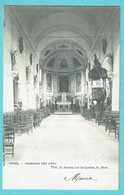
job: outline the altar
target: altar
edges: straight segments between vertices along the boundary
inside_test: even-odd
[[[57,102],[57,110],[70,110],[71,108],[71,102]]]
[[[70,110],[71,108],[71,103],[72,102],[68,101],[67,102],[66,93],[62,93],[62,97],[61,102],[57,102],[57,110]]]

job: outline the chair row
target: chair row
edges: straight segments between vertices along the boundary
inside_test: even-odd
[[[100,111],[99,114],[97,116],[97,121],[98,125],[104,125],[105,127],[105,131],[107,131],[110,133],[108,134],[113,133],[115,134],[115,140],[117,137],[119,141],[119,112],[115,111],[104,111],[101,115]]]
[[[14,128],[11,126],[9,126],[3,123],[3,164],[5,164],[5,155],[7,154],[11,154],[13,158],[14,154],[14,149],[15,135]]]
[[[8,112],[3,114],[3,125],[5,130],[9,128],[9,129],[13,129],[15,133],[28,133],[33,130],[34,127],[40,126],[42,120],[50,115],[50,111],[49,107],[45,107],[47,108],[40,109],[34,110],[36,109],[25,110],[27,111],[18,110],[14,112]]]
[[[50,115],[50,110],[48,107],[46,108],[34,110],[32,109],[24,111],[20,110],[16,110],[15,112],[8,112],[3,114],[3,164],[5,164],[5,155],[7,154],[11,154],[13,158],[14,154],[14,147],[15,137],[15,133],[19,133],[21,134],[26,133],[29,135],[30,130],[32,132],[33,132],[33,128],[35,128],[40,125],[43,119]]]
[[[115,134],[115,139],[118,138],[119,140],[119,112],[115,111],[106,111],[100,112],[102,111],[97,111],[95,114],[95,123],[97,123],[99,127],[99,125],[104,125],[105,127],[105,131],[107,131],[110,133],[108,134],[113,133]],[[90,120],[92,119],[90,111],[90,109],[81,109],[81,114],[85,119],[86,120]]]

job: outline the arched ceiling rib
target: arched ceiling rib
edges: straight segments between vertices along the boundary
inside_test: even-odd
[[[97,32],[99,28],[99,24],[100,25],[98,20],[94,14],[87,12],[86,11],[82,13],[80,10],[79,12],[73,11],[69,11],[68,13],[66,9],[66,11],[62,10],[58,10],[54,9],[54,12],[52,12],[50,11],[49,12],[46,7],[43,11],[40,10],[34,14],[28,22],[27,26],[27,30],[30,35],[32,34],[33,30],[37,28],[40,25],[41,21],[41,17],[43,21],[44,19],[48,21],[49,21],[50,18],[54,18],[53,24],[54,23],[56,23],[56,19],[61,22],[61,17],[59,17],[59,15],[64,16],[66,16],[67,20],[69,18],[68,15],[70,15],[70,20],[71,18],[75,20],[76,18],[76,22],[78,19],[78,22],[85,21],[83,22],[87,21],[89,24],[90,27],[91,25],[96,32]],[[73,10],[75,10],[74,7]],[[44,11],[46,10],[48,11]]]
[[[28,40],[31,42],[35,50],[40,52],[38,54],[42,61],[43,55],[48,49],[52,48],[52,52],[54,53],[58,50],[61,54],[62,50],[63,49],[57,48],[59,42],[55,44],[55,40],[64,39],[60,41],[67,43],[71,48],[65,49],[66,53],[71,52],[68,59],[66,54],[62,54],[64,55],[62,60],[66,59],[62,64],[70,58],[73,64],[74,60],[78,64],[77,60],[77,56],[72,61],[72,55],[77,54],[79,59],[81,58],[83,63],[85,64],[87,60],[87,56],[94,46],[104,26],[112,13],[116,9],[113,7],[108,7],[82,6],[77,7],[73,6],[72,7],[68,6],[10,6],[11,12],[15,15],[19,22],[19,24],[23,28]],[[82,52],[83,56],[80,55],[80,52]],[[70,43],[68,42],[70,39]],[[49,42],[51,45],[50,47]]]
[[[89,47],[92,43],[92,39],[88,36],[87,35],[86,33],[76,27],[72,25],[64,25],[58,24],[60,25],[55,25],[46,29],[46,30],[41,32],[37,38],[36,38],[34,42],[35,44],[36,49],[38,45],[41,40],[48,35],[49,35],[54,32],[62,31],[73,32],[76,34],[77,34],[77,36],[72,38],[76,39],[74,38],[80,38],[85,39],[85,40],[87,43]],[[53,38],[55,37],[50,37]]]
[[[44,20],[46,20],[47,24],[49,22],[49,18],[51,18],[55,17],[60,14],[60,16],[68,15],[67,19],[63,22],[66,22],[69,18],[73,18],[74,25],[76,25],[75,20],[77,21],[76,17],[80,23],[81,20],[83,24],[86,21],[88,27],[92,26],[96,33],[98,33],[100,28],[103,24],[105,20],[113,9],[112,7],[96,7],[94,6],[90,7],[84,6],[86,7],[80,6],[76,6],[78,7],[72,6],[74,7],[66,6],[64,7],[62,6],[20,6],[10,6],[12,11],[16,14],[22,24],[25,24],[26,30],[28,35],[31,35],[33,30],[38,28],[40,26],[40,22]],[[57,20],[61,21],[61,17],[57,17]],[[55,25],[56,20],[53,20],[53,24]],[[41,28],[43,27],[40,28],[43,30],[45,30]]]
[[[77,53],[75,52],[77,51],[71,50],[60,50],[62,51],[58,50],[59,51],[55,50],[57,51],[53,51],[49,54],[48,55],[41,63],[41,65],[43,69],[48,71],[63,72],[69,72],[67,71],[72,72],[75,70],[84,69],[86,65],[84,58]]]
[[[81,47],[77,42],[71,40],[65,39],[60,39],[55,41],[54,41],[47,45],[46,46],[42,51],[40,54],[40,58],[43,58],[44,55],[47,50],[51,49],[52,51],[55,50],[55,51],[59,49],[58,46],[63,45],[63,44],[68,45],[68,46],[67,50],[69,47],[70,50],[74,50],[78,49],[79,50],[83,53],[85,59],[86,55],[85,47],[84,49],[82,45]],[[60,50],[61,52],[61,47]]]
[[[86,52],[83,47],[80,46],[80,45],[73,41],[67,40],[58,40],[49,44],[45,47],[41,53],[40,57],[41,61],[40,62],[42,68],[43,66],[43,69],[58,72],[70,72],[75,70],[84,69],[87,64],[87,57]]]

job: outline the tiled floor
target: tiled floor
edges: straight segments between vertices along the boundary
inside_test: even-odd
[[[15,145],[15,152],[14,159],[8,156],[6,159],[6,164],[3,170],[3,179],[5,188],[14,188],[14,181],[17,177],[13,175],[13,181],[9,181],[10,176],[9,175],[10,170],[13,171],[21,168],[23,174],[26,167],[34,166],[33,167],[37,173],[36,169],[38,169],[38,165],[26,165],[26,163],[34,162],[39,163],[47,162],[47,166],[40,168],[46,170],[50,170],[50,174],[52,174],[51,171],[57,171],[57,170],[48,166],[48,163],[53,162],[60,166],[61,165],[71,166],[74,165],[102,166],[106,166],[110,169],[108,173],[110,178],[116,177],[112,183],[110,184],[109,189],[113,187],[117,188],[117,184],[118,180],[117,176],[118,172],[118,141],[114,139],[114,134],[109,134],[105,131],[103,126],[97,126],[94,122],[90,121],[86,121],[79,115],[52,115],[41,123],[41,126],[33,130],[33,132],[29,136],[26,134],[16,136]],[[23,189],[31,188],[32,185],[34,189],[46,188],[45,181],[42,185],[37,182],[36,184],[34,179],[31,185],[24,182],[21,183],[16,181],[16,188],[25,188]],[[102,186],[104,188],[108,186],[106,182],[104,184],[100,183],[96,186],[96,188]],[[95,174],[99,176],[99,173],[102,174],[100,182],[102,182],[103,173],[97,171]],[[48,188],[51,188],[52,183],[48,182],[47,184]],[[65,184],[58,184],[57,187],[59,189]],[[19,165],[13,165],[9,162],[17,163],[17,161]],[[90,184],[90,188],[95,188],[91,185]],[[84,187],[77,186],[79,189]],[[67,186],[65,188],[67,189],[71,186]],[[31,172],[27,177],[31,176]],[[89,189],[86,184],[85,187]],[[100,171],[106,171],[106,169]],[[75,189],[75,187],[70,187]],[[70,169],[67,170],[70,171]]]

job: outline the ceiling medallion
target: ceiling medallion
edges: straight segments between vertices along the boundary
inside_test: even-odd
[[[58,48],[61,49],[66,49],[70,47],[66,44],[61,44],[63,45],[59,45]]]

